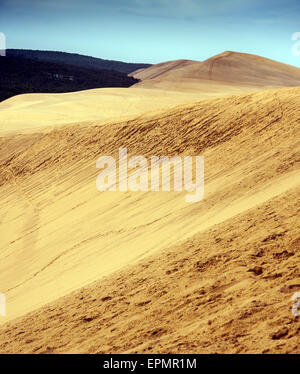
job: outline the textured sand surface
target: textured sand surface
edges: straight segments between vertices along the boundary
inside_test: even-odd
[[[192,102],[204,96],[199,93],[184,93],[141,88],[136,87],[130,90],[126,88],[104,88],[61,94],[28,94],[18,95],[0,103],[0,135],[4,135],[8,133],[30,133],[33,131],[49,131],[55,127],[68,123],[76,123],[100,120],[105,123],[111,120],[117,121],[141,114],[147,112],[153,112],[180,104]]]
[[[155,114],[108,124],[94,122],[88,126],[58,127],[49,132],[1,137],[0,168],[1,231],[0,244],[0,289],[7,294],[7,318],[1,318],[0,323],[19,317],[0,328],[0,352],[104,352],[108,353],[135,352],[249,352],[300,352],[299,339],[300,323],[291,313],[291,295],[300,289],[299,256],[299,215],[297,201],[299,194],[299,142],[300,88],[283,88],[205,100],[184,105]],[[205,199],[199,203],[185,203],[184,193],[100,193],[95,186],[96,172],[95,161],[101,155],[116,155],[119,147],[126,147],[133,155],[205,155]]]

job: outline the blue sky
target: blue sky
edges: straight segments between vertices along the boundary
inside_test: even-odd
[[[292,47],[295,42],[291,40],[292,34],[300,31],[300,0],[83,0],[0,0],[0,31],[6,34],[7,48],[14,48],[56,50],[79,53],[103,58],[134,62],[158,63],[164,61],[184,58],[201,61],[225,50],[231,50],[257,54],[300,67],[300,56],[293,56]]]

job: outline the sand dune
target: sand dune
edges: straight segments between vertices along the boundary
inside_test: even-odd
[[[151,79],[156,78],[165,73],[169,71],[173,71],[174,69],[183,68],[184,68],[189,65],[195,63],[197,63],[197,61],[189,60],[174,60],[156,64],[148,68],[139,69],[129,74],[128,75],[141,80]]]
[[[258,56],[249,54],[227,51],[201,62],[191,62],[178,67],[174,63],[174,67],[156,76],[147,75],[148,70],[150,74],[154,70],[157,64],[133,76],[138,77],[143,81],[133,86],[143,87],[189,91],[199,90],[208,92],[219,91],[241,90],[252,89],[262,87],[267,87],[300,86],[300,70],[299,68]]]
[[[15,133],[29,133],[33,131],[49,131],[55,127],[63,124],[84,122],[87,126],[91,121],[101,121],[105,123],[129,119],[147,113],[153,113],[182,104],[194,102],[201,99],[262,90],[275,86],[300,86],[300,69],[257,56],[232,52],[225,52],[202,62],[183,60],[171,61],[155,65],[131,74],[143,81],[129,88],[105,88],[62,94],[31,94],[19,95],[0,103],[0,134]]]
[[[1,226],[0,277],[1,291],[7,294],[7,317],[0,320],[4,322],[29,312],[33,313],[0,328],[0,352],[219,352],[299,352],[299,321],[292,316],[290,296],[300,288],[299,259],[299,230],[296,207],[300,178],[297,154],[299,147],[300,88],[284,88],[200,101],[155,114],[107,125],[95,122],[90,127],[78,126],[58,127],[50,132],[5,137],[1,138],[0,169]],[[95,185],[96,174],[95,161],[101,155],[116,155],[119,147],[126,147],[133,155],[205,155],[205,200],[199,203],[185,203],[184,193],[168,193],[98,192]],[[98,283],[76,291],[94,281]]]
[[[246,92],[252,90],[247,87],[234,87],[230,85],[222,85],[216,84],[208,86],[205,82],[201,85],[197,82],[189,92],[185,91],[180,92],[176,89],[160,89],[134,86],[129,89],[125,88],[103,88],[69,93],[49,94],[30,94],[18,95],[0,103],[0,135],[19,133],[46,132],[65,124],[72,124],[88,125],[97,120],[105,124],[122,120],[127,120],[142,115],[152,114],[179,105],[196,101],[205,98],[227,95],[236,92]]]
[[[61,94],[30,94],[18,95],[5,101],[0,103],[0,134],[15,133],[29,133],[33,131],[48,131],[63,124],[86,122],[100,120],[104,123],[112,120],[117,121],[135,116],[144,113],[157,111],[181,104],[195,101],[203,96],[194,92],[190,94],[157,90],[150,90],[138,87],[130,90],[126,88],[104,88]]]

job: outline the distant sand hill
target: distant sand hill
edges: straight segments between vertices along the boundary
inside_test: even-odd
[[[0,201],[1,205],[0,268],[0,290],[7,295],[7,318],[0,317],[0,323],[8,322],[0,327],[0,352],[19,353],[245,353],[299,353],[299,337],[300,321],[291,314],[291,296],[300,289],[300,243],[297,201],[300,192],[299,147],[300,87],[266,89],[267,86],[298,85],[299,69],[254,56],[228,53],[202,63],[186,61],[152,79],[147,78],[136,87],[129,88],[117,99],[117,92],[91,91],[76,94],[49,95],[48,110],[46,97],[26,95],[10,99],[0,105],[3,135],[0,139]],[[185,203],[184,192],[155,193],[135,192],[99,192],[96,188],[96,159],[102,155],[116,155],[120,147],[127,147],[131,155],[205,155],[205,197],[201,203]],[[199,82],[205,94],[205,82],[213,82],[218,97],[195,99],[195,91],[185,94],[193,84],[177,93],[172,91],[170,75],[175,77],[172,84],[183,87],[189,79]],[[123,102],[123,109],[131,101],[136,109],[124,120],[117,105],[114,120],[113,103]],[[69,118],[67,127],[57,120],[60,105],[63,113],[77,111],[78,121]],[[45,126],[30,125],[30,118],[45,112]],[[93,120],[92,116],[101,111],[111,111],[111,118]],[[22,117],[29,106],[25,132],[22,126]],[[235,94],[221,86],[250,92]],[[161,82],[161,89],[151,88],[151,81]],[[15,114],[15,122],[8,122],[8,111]],[[230,72],[230,66],[241,74]],[[158,104],[165,97],[163,105]]]
[[[131,73],[132,76],[143,81],[135,85],[142,87],[151,87],[178,90],[193,90],[210,91],[212,86],[224,91],[230,85],[232,85],[232,89],[249,87],[269,87],[300,86],[300,69],[296,67],[281,63],[255,55],[226,51],[203,62],[196,62],[185,60],[172,61],[164,65],[160,64],[154,65],[146,69]]]

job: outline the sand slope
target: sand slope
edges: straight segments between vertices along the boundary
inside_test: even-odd
[[[185,60],[181,59],[181,60],[168,61],[166,62],[155,64],[148,68],[139,69],[127,75],[135,77],[134,78],[138,79],[143,80],[156,78],[165,73],[169,71],[173,71],[175,69],[184,68],[189,65],[195,63],[197,63],[197,61],[189,60]]]
[[[7,320],[23,315],[91,282],[101,279],[98,283],[49,305],[0,329],[0,352],[13,352],[214,352],[299,351],[299,322],[292,317],[290,296],[300,288],[298,237],[296,203],[300,179],[297,153],[299,146],[300,88],[288,88],[200,101],[154,115],[113,124],[86,127],[70,126],[43,134],[12,136],[1,139],[0,197],[1,201],[0,276],[1,291],[7,294]],[[185,203],[184,193],[101,193],[95,189],[96,159],[103,154],[116,155],[119,147],[127,147],[131,154],[154,155],[192,154],[205,156],[205,200],[199,203]],[[262,267],[263,273],[255,274],[254,266]]]
[[[72,123],[79,123],[100,120],[104,123],[108,122],[112,120],[117,121],[135,116],[147,112],[153,112],[180,104],[192,102],[202,97],[200,94],[194,93],[186,94],[175,92],[168,92],[154,89],[150,90],[136,87],[130,90],[126,88],[104,88],[81,91],[69,93],[55,94],[30,94],[18,95],[5,101],[0,103],[0,135],[11,133],[30,133],[33,131],[48,131],[63,124]]]
[[[150,88],[150,87],[191,91],[197,90],[197,86],[202,90],[212,91],[212,89],[221,91],[233,89],[259,88],[263,86],[268,87],[274,86],[278,87],[285,86],[300,86],[300,69],[296,67],[281,63],[259,56],[249,54],[227,51],[201,62],[193,62],[171,69],[156,76],[146,75],[156,69],[156,65],[146,69],[135,75],[143,81],[133,86]]]

